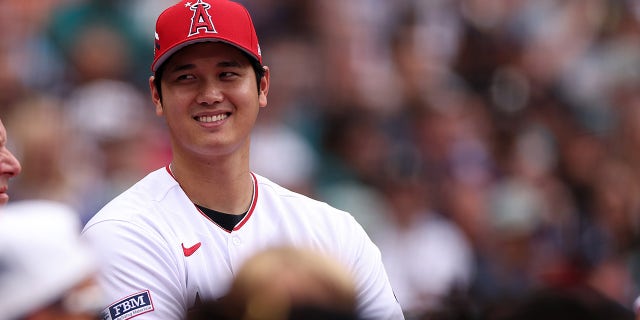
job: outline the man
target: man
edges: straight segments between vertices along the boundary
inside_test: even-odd
[[[103,319],[182,319],[190,309],[205,300],[218,299],[224,295],[243,262],[256,253],[273,246],[286,245],[311,248],[331,255],[353,274],[357,289],[358,311],[363,319],[403,319],[401,309],[395,298],[381,260],[380,252],[352,216],[322,203],[294,193],[249,170],[250,134],[260,110],[267,105],[270,70],[262,65],[261,54],[253,24],[247,10],[237,3],[225,0],[181,1],[165,10],[157,19],[155,53],[149,84],[156,114],[164,119],[170,134],[173,158],[169,165],[150,174],[110,202],[86,224],[83,234],[102,256],[102,274],[100,282],[111,304],[103,311]]]
[[[7,194],[8,188],[8,184],[9,180],[19,174],[21,170],[21,165],[12,153],[8,150],[7,145],[7,133],[5,127],[0,119],[0,206],[6,204],[9,199],[9,195]]]
[[[0,319],[18,319],[31,320],[64,319],[85,320],[96,319],[100,309],[104,302],[94,279],[98,267],[93,254],[79,238],[81,226],[78,214],[65,205],[55,202],[35,200],[13,202],[0,208]]]

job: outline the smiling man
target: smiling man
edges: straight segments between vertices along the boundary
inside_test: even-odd
[[[225,0],[181,1],[163,11],[156,23],[155,53],[149,85],[156,115],[164,119],[170,135],[173,159],[166,167],[154,171],[110,202],[87,223],[83,233],[102,258],[102,273],[98,279],[111,304],[105,307],[102,318],[115,320],[137,319],[183,319],[189,309],[198,308],[199,302],[215,300],[224,296],[243,262],[257,253],[270,247],[284,245],[317,250],[332,256],[352,274],[357,290],[357,310],[362,319],[403,319],[401,309],[395,298],[378,250],[362,228],[350,214],[288,190],[251,171],[249,165],[250,135],[260,111],[266,110],[271,70],[263,65],[259,44],[249,13],[241,4]]]
[[[19,162],[7,147],[7,132],[1,120],[0,121],[0,206],[5,205],[9,200],[9,196],[7,193],[9,180],[19,174],[21,170],[21,166]]]

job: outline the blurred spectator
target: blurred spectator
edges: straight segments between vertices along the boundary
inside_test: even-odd
[[[271,180],[297,192],[308,195],[313,194],[313,188],[309,182],[315,171],[315,152],[307,142],[296,132],[282,125],[262,125],[258,124],[252,132],[251,159],[251,165],[252,171],[262,175],[269,176]],[[295,157],[282,157],[282,155],[295,155]],[[277,159],[279,161],[271,161]]]
[[[93,277],[98,267],[93,255],[81,241],[79,235],[81,226],[77,215],[71,208],[56,202],[37,200],[14,202],[0,209],[0,311],[0,319],[97,319],[98,307],[102,303],[100,293],[94,283]]]
[[[163,164],[168,155],[163,140],[158,137],[162,134],[158,121],[145,112],[146,101],[140,92],[129,83],[110,80],[98,80],[75,88],[65,100],[53,96],[35,95],[16,104],[7,118],[10,130],[15,132],[16,153],[25,168],[24,174],[15,180],[15,199],[46,199],[62,202],[71,206],[81,214],[81,221],[85,222],[116,193],[130,186],[152,168]]]
[[[327,114],[323,120],[322,147],[326,152],[322,154],[321,165],[318,169],[315,184],[318,195],[324,200],[343,210],[350,212],[372,237],[382,225],[387,205],[382,199],[381,191],[375,187],[384,177],[383,173],[389,156],[390,144],[385,132],[381,131],[381,123],[375,113],[365,110],[360,110],[356,113],[349,112],[350,106],[344,106],[345,110],[331,114]]]
[[[89,155],[77,163],[78,177],[82,185],[81,189],[85,194],[83,213],[88,218],[118,193],[132,185],[150,171],[167,163],[170,154],[167,140],[163,138],[164,132],[161,128],[161,122],[153,116],[151,103],[137,88],[128,82],[105,79],[99,79],[74,87],[64,102],[65,117],[68,121],[70,128],[82,137],[76,138],[76,146],[82,154]]]
[[[4,205],[9,201],[8,188],[9,179],[13,178],[21,172],[21,164],[7,147],[8,143],[8,137],[6,129],[0,119],[0,205]]]
[[[407,318],[412,319],[441,308],[449,297],[458,292],[466,292],[470,286],[474,271],[472,249],[465,236],[457,226],[429,208],[429,196],[424,184],[411,177],[406,177],[404,181],[390,181],[383,186],[385,197],[390,205],[387,219],[388,223],[375,234],[374,240],[380,248],[385,266],[395,293]]]
[[[72,0],[8,0],[0,2],[0,61],[3,71],[0,77],[0,102],[3,110],[33,90],[51,90],[60,84],[57,80],[65,69],[51,44],[47,40],[46,29],[51,17],[51,12],[61,5]]]
[[[35,95],[29,99],[24,99],[13,108],[13,112],[6,118],[9,123],[8,127],[11,132],[15,132],[14,137],[16,155],[20,158],[24,171],[15,181],[14,192],[15,198],[20,200],[31,199],[45,199],[75,205],[78,200],[78,190],[75,185],[74,176],[80,171],[77,165],[77,157],[71,150],[80,142],[74,139],[67,120],[62,113],[61,102],[54,97]]]
[[[313,76],[302,79],[293,75],[302,75],[305,69],[309,67],[308,62],[309,56],[313,53],[310,42],[291,35],[284,35],[271,43],[268,56],[265,56],[265,62],[272,72],[271,77],[268,109],[260,114],[252,134],[251,152],[252,156],[250,160],[252,170],[260,174],[267,176],[272,180],[288,188],[307,195],[315,194],[313,179],[316,173],[318,163],[316,150],[312,144],[312,138],[306,136],[308,132],[316,130],[317,122],[306,118],[314,112],[313,99],[309,99],[313,82]],[[297,155],[294,157],[280,157],[285,154]],[[279,159],[271,162],[267,159]]]
[[[289,247],[272,247],[256,254],[248,259],[239,270],[227,294],[218,301],[205,301],[187,316],[187,320],[222,319],[271,320],[330,320],[339,320],[358,319],[356,312],[357,295],[352,277],[346,268],[331,258],[315,251]]]
[[[320,77],[319,87],[331,94],[322,95],[322,104],[326,112],[340,111],[344,112],[354,107],[381,113],[392,112],[398,108],[397,86],[390,75],[393,70],[387,38],[388,23],[392,16],[387,14],[394,5],[394,2],[375,0],[356,0],[350,1],[328,0],[314,2],[313,11],[320,23],[315,29],[323,65],[332,67],[318,70]]]
[[[490,315],[486,319],[491,320],[559,320],[570,319],[593,320],[631,320],[635,319],[634,315],[626,308],[622,306],[602,295],[598,291],[588,287],[575,287],[577,288],[559,289],[547,289],[534,291],[518,302],[506,307],[503,312]]]
[[[131,9],[127,1],[98,0],[74,1],[61,6],[52,12],[50,22],[47,28],[48,38],[65,64],[65,84],[73,86],[98,79],[127,80],[140,87],[145,88],[148,73],[148,63],[152,58],[148,48],[153,48],[153,41],[152,34],[142,35],[134,22]],[[72,88],[63,88],[65,92]]]

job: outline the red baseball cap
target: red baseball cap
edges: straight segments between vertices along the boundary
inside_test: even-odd
[[[261,63],[262,59],[258,40],[252,20],[246,8],[240,4],[229,0],[195,0],[189,1],[183,0],[163,11],[159,16],[156,23],[154,58],[151,69],[154,73],[174,53],[188,45],[201,42],[224,42],[232,45],[244,51]]]

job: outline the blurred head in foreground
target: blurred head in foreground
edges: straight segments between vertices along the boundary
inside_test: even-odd
[[[80,225],[77,214],[62,204],[46,201],[21,201],[12,203],[0,208],[0,311],[0,320],[5,319],[45,320],[50,319],[96,319],[96,306],[100,305],[100,295],[93,283],[93,278],[96,267],[94,258],[81,242],[79,237]]]
[[[8,183],[9,179],[19,174],[21,170],[21,165],[12,153],[7,147],[7,132],[1,120],[0,123],[0,206],[6,204],[10,198],[7,193],[8,187]]]
[[[263,251],[248,259],[238,273],[227,295],[220,300],[204,302],[201,306],[189,315],[189,320],[210,319],[238,319],[249,320],[330,319],[334,320],[358,319],[356,312],[356,290],[350,273],[341,265],[329,257],[313,251],[288,247],[277,247]]]

